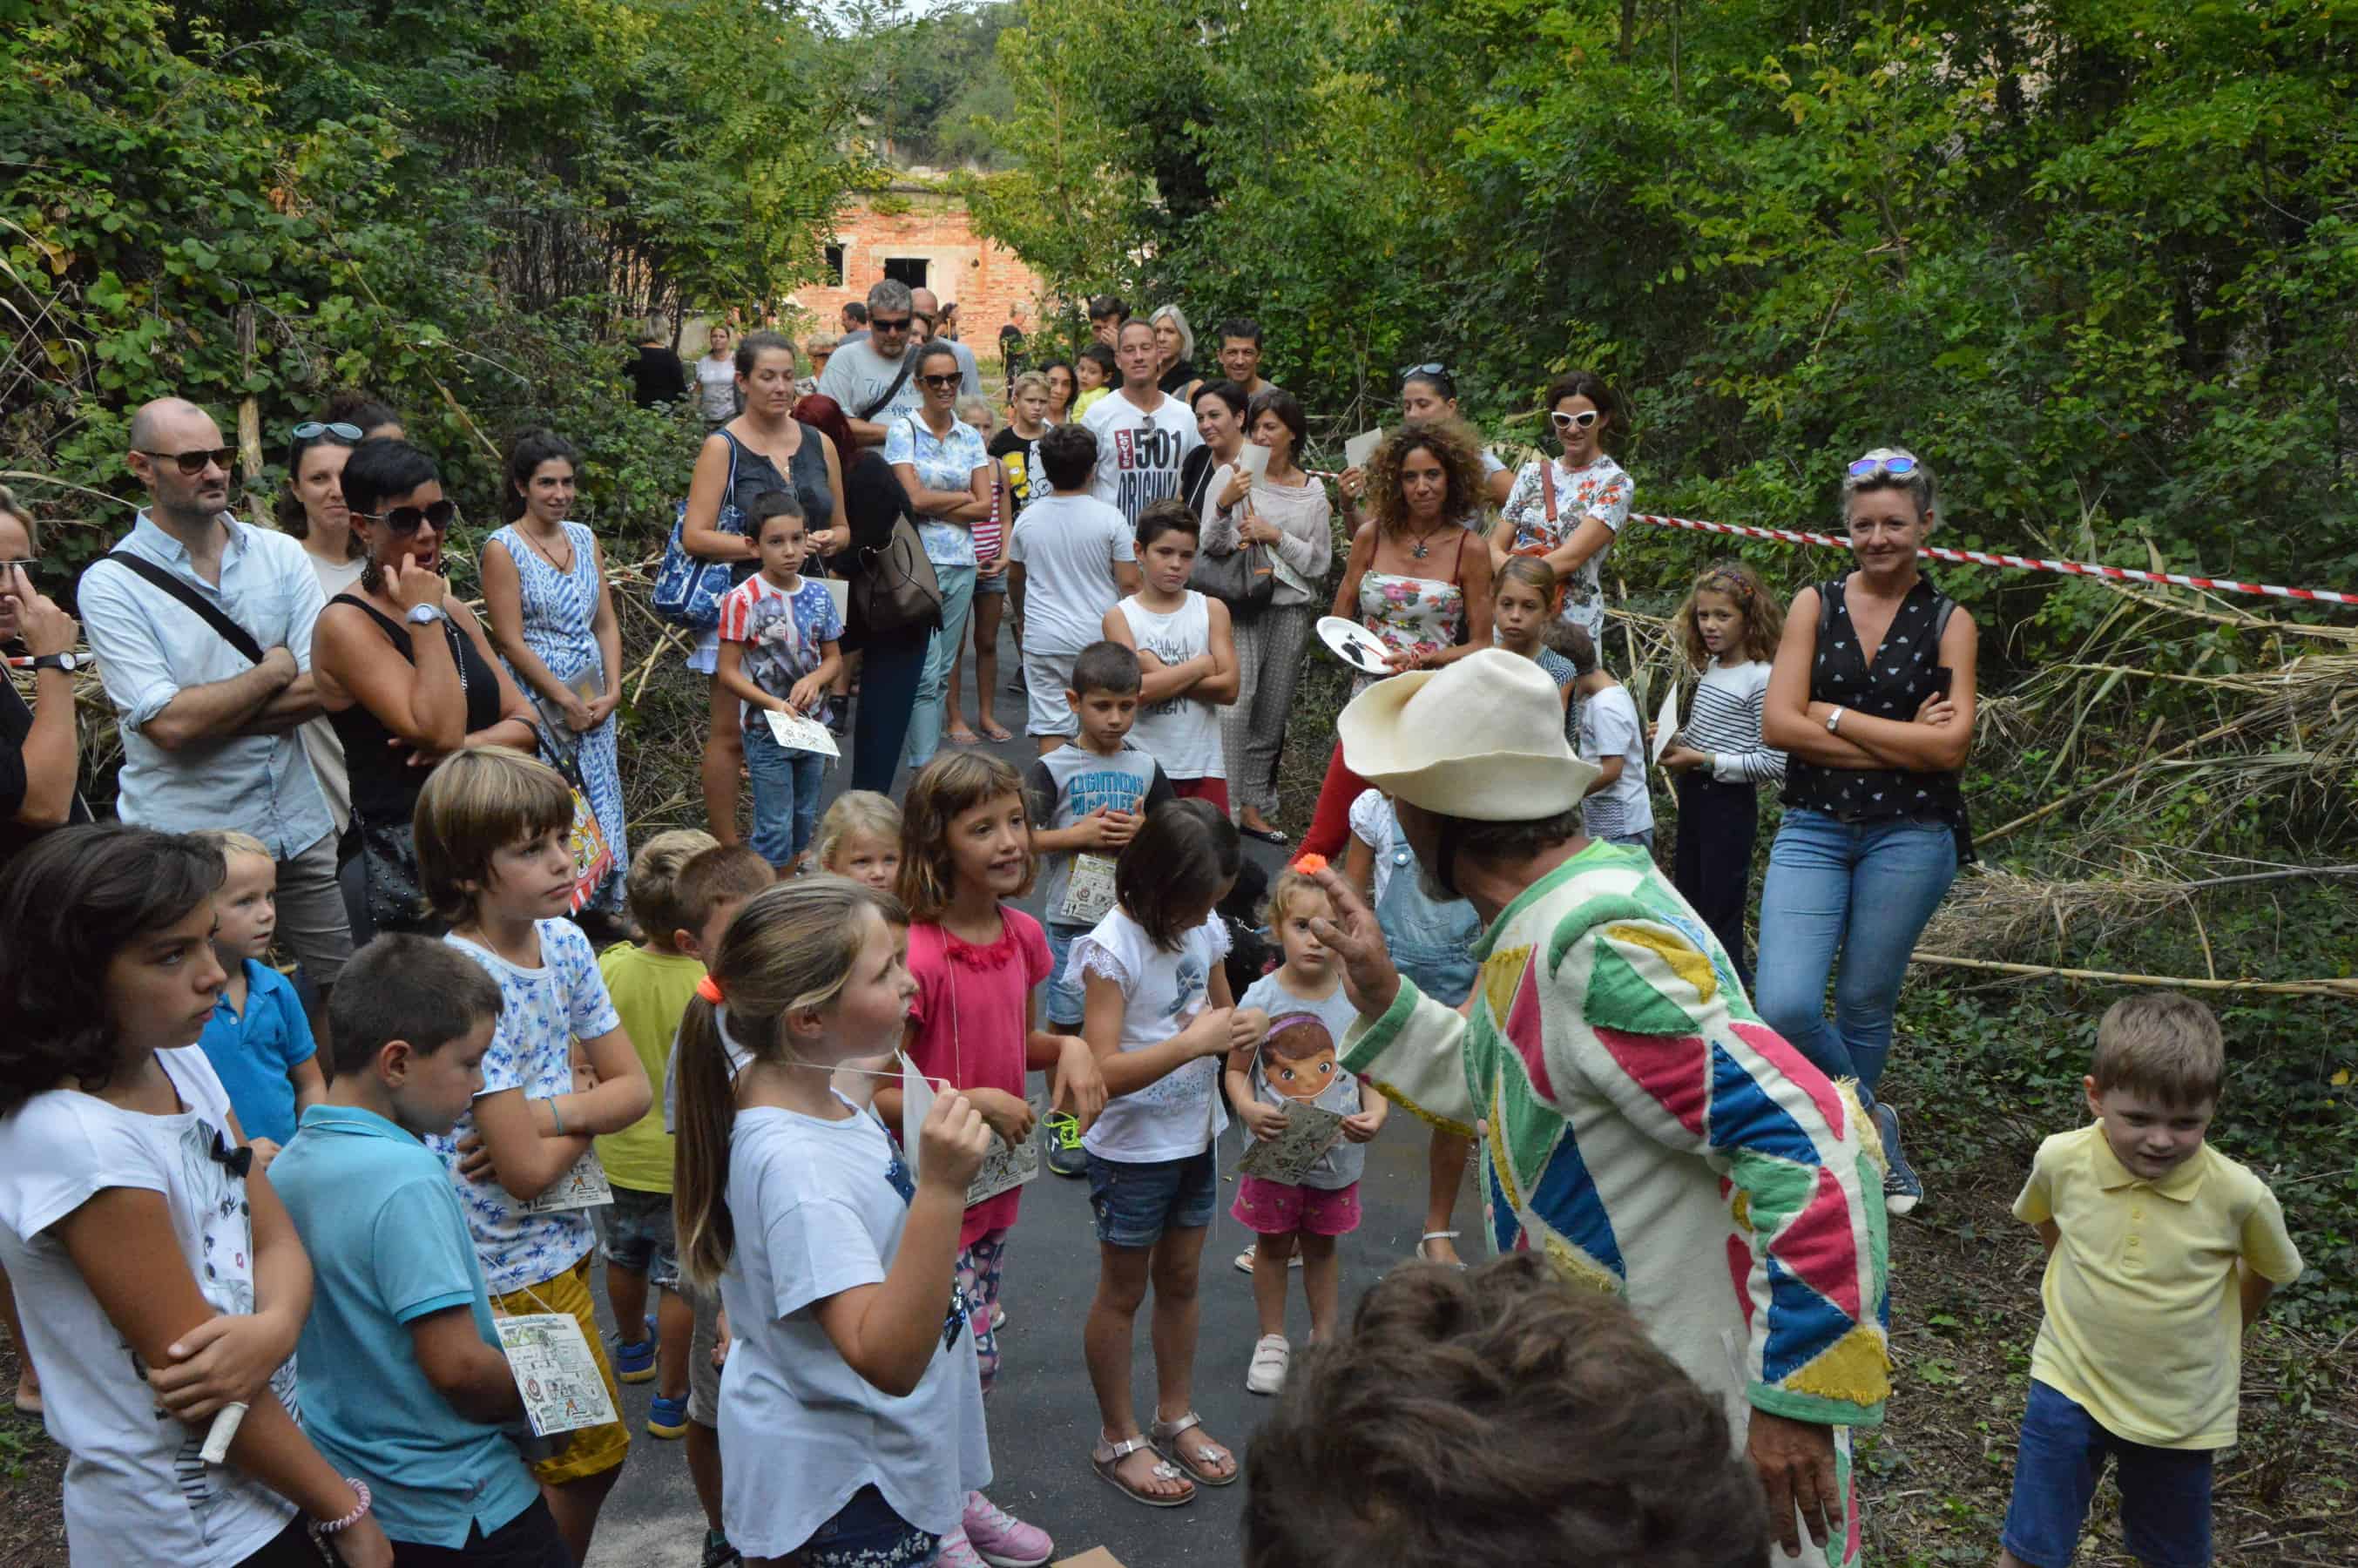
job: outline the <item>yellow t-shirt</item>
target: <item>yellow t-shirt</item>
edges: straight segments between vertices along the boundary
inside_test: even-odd
[[[2158,1184],[2135,1176],[2115,1156],[2099,1122],[2045,1140],[2012,1212],[2027,1224],[2053,1219],[2061,1232],[2041,1283],[2045,1315],[2033,1349],[2032,1375],[2071,1399],[2112,1433],[2151,1447],[2217,1449],[2234,1443],[2242,1329],[2237,1260],[2280,1285],[2296,1280],[2304,1267],[2275,1196],[2255,1174],[2207,1144]]]
[[[658,954],[636,946],[616,945],[600,956],[599,968],[624,1029],[650,1080],[654,1108],[625,1130],[598,1137],[594,1141],[600,1162],[612,1185],[644,1193],[671,1194],[674,1182],[674,1138],[665,1130],[661,1108],[665,1097],[665,1068],[683,1013],[707,970],[698,959],[679,954]]]

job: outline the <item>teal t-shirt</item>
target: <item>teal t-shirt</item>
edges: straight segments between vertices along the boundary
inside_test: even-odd
[[[415,1358],[410,1325],[425,1316],[463,1305],[486,1345],[497,1346],[488,1293],[467,1225],[442,1160],[414,1136],[383,1118],[357,1108],[314,1105],[271,1169],[271,1182],[286,1204],[313,1264],[314,1299],[297,1352],[304,1429],[338,1472],[369,1478],[378,1521],[393,1540],[453,1549],[463,1546],[476,1525],[488,1534],[520,1516],[541,1494],[516,1448],[501,1428],[465,1418],[434,1388]]]

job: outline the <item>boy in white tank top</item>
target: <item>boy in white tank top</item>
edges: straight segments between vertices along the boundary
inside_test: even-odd
[[[1225,814],[1228,809],[1217,708],[1236,700],[1239,681],[1228,605],[1186,587],[1198,551],[1200,522],[1177,497],[1151,502],[1140,514],[1135,545],[1143,586],[1104,615],[1104,635],[1138,652],[1143,675],[1141,711],[1130,738],[1156,758],[1178,796],[1207,798]]]

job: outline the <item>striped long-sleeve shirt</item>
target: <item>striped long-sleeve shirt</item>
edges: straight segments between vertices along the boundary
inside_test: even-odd
[[[1785,771],[1785,752],[1767,748],[1763,741],[1763,710],[1771,665],[1758,660],[1730,668],[1714,660],[1695,689],[1681,737],[1687,746],[1714,756],[1713,775],[1718,782],[1736,784],[1780,781]]]

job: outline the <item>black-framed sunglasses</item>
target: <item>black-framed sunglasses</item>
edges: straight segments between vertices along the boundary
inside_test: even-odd
[[[1566,413],[1559,410],[1551,412],[1551,419],[1559,430],[1579,429],[1585,431],[1595,426],[1601,416],[1599,411],[1592,410],[1576,413]]]
[[[1447,397],[1455,397],[1455,376],[1443,362],[1427,362],[1422,363],[1401,367],[1398,373],[1398,380],[1404,384],[1411,381],[1421,380],[1429,381]]]
[[[408,535],[417,532],[421,526],[429,524],[438,533],[447,533],[459,515],[456,503],[445,499],[422,507],[406,506],[395,508],[384,513],[352,513],[352,516],[372,522],[382,522],[395,534]]]
[[[962,384],[962,373],[918,375],[915,379],[925,388],[939,391],[953,391]]]
[[[200,475],[210,466],[218,465],[226,472],[231,469],[235,453],[233,448],[224,446],[177,453],[167,453],[143,449],[136,449],[155,461],[174,463],[181,476],[191,477]]]
[[[913,318],[905,317],[891,319],[871,316],[868,324],[872,333],[900,332],[909,330]]]
[[[328,422],[308,421],[295,426],[290,432],[292,439],[298,441],[309,440],[324,435],[330,435],[349,442],[357,443],[363,438],[364,432],[357,426],[342,422]]]

